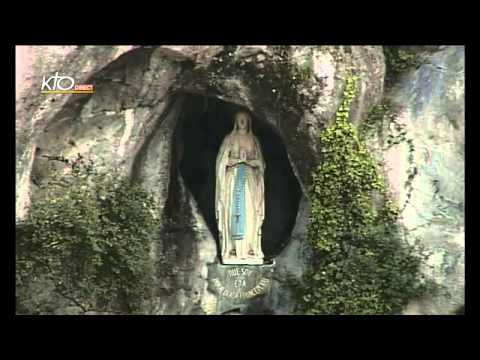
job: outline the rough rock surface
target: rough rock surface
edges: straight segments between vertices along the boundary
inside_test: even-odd
[[[429,262],[432,267],[425,270],[434,280],[445,288],[436,297],[418,302],[412,302],[406,310],[406,314],[443,314],[452,313],[464,303],[464,204],[465,200],[464,187],[465,132],[464,109],[464,46],[449,46],[429,54],[426,63],[417,69],[407,72],[386,95],[394,106],[401,108],[396,121],[406,125],[407,136],[413,140],[414,148],[414,156],[413,165],[417,167],[418,173],[413,179],[410,199],[407,203],[408,190],[404,185],[407,179],[407,170],[411,165],[408,160],[409,150],[404,143],[392,148],[384,154],[391,188],[399,203],[403,206],[402,221],[406,228],[407,240],[413,243],[417,237],[431,254]]]
[[[78,111],[88,97],[78,96],[74,99],[70,96],[60,96],[50,97],[40,93],[43,76],[49,77],[59,71],[61,75],[71,76],[79,82],[84,83],[89,83],[91,77],[120,56],[134,47],[130,46],[107,46],[103,47],[89,46],[65,46],[25,46],[17,47],[16,80],[16,200],[16,215],[18,219],[23,217],[28,209],[30,198],[32,193],[30,176],[35,154],[35,143],[39,133],[51,122],[54,117],[58,117],[60,110],[64,110],[61,114],[67,118]]]
[[[165,220],[151,251],[157,269],[155,294],[145,306],[145,312],[151,314],[211,314],[218,299],[208,288],[208,265],[215,262],[217,253],[215,238],[204,217],[198,203],[186,185],[178,169],[184,146],[182,138],[174,135],[190,93],[228,102],[251,110],[258,119],[271,127],[280,136],[286,149],[292,170],[301,188],[298,211],[290,240],[277,257],[271,292],[255,308],[267,313],[290,314],[293,305],[281,283],[285,273],[302,274],[308,261],[308,250],[304,242],[309,213],[308,191],[311,170],[318,160],[318,136],[320,129],[331,121],[340,103],[347,72],[350,67],[359,78],[359,92],[352,103],[351,120],[359,125],[371,108],[382,100],[385,69],[382,47],[376,46],[352,46],[292,47],[291,63],[312,66],[313,74],[297,91],[316,96],[312,107],[301,106],[283,107],[277,101],[278,90],[260,78],[267,73],[275,51],[269,46],[238,46],[89,47],[69,47],[67,56],[43,56],[53,50],[46,47],[33,47],[31,85],[17,94],[17,220],[23,218],[36,191],[36,185],[57,169],[41,156],[46,154],[70,156],[79,153],[94,158],[105,170],[118,166],[156,194],[160,215]],[[464,134],[452,124],[463,130],[463,118],[458,118],[459,99],[463,97],[463,85],[453,73],[461,57],[459,48],[448,47],[432,57],[447,67],[450,75],[440,75],[435,68],[427,65],[411,75],[417,85],[413,86],[406,81],[390,94],[392,98],[412,105],[407,119],[416,131],[416,137],[436,145],[428,148],[437,154],[436,167],[426,165],[425,175],[435,167],[436,175],[426,175],[425,182],[434,176],[439,180],[442,198],[435,198],[422,202],[420,212],[433,214],[449,201],[463,201],[457,186],[451,184],[450,179],[463,182],[457,175],[459,170],[448,167],[455,161],[460,168],[464,160],[459,151]],[[451,287],[455,278],[461,276],[463,208],[448,215],[455,217],[458,228],[448,221],[434,229],[431,218],[428,226],[420,227],[420,236],[435,233],[426,244],[437,248],[452,265],[444,271],[455,271],[443,282]],[[96,90],[93,95],[39,95],[41,77],[56,71],[72,76],[82,83],[94,83]],[[459,92],[452,90],[450,106],[441,102],[450,83],[455,83]],[[406,210],[412,219],[408,226],[416,228],[414,209]],[[442,133],[447,139],[438,139],[434,126],[443,126]],[[452,230],[456,235],[440,237],[442,229]],[[444,305],[439,304],[436,310],[418,310],[442,314]],[[439,125],[435,121],[441,111],[446,120]],[[427,88],[428,76],[435,80],[435,86]],[[434,136],[431,142],[427,130]]]

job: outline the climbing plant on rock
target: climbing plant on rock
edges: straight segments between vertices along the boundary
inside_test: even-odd
[[[360,139],[367,141],[376,132],[381,139],[382,152],[385,153],[393,147],[402,145],[406,146],[408,153],[407,159],[408,163],[407,175],[407,179],[404,184],[406,191],[406,200],[399,212],[402,213],[410,201],[413,191],[413,182],[418,172],[416,164],[414,160],[415,148],[413,138],[407,134],[406,125],[398,120],[398,112],[394,111],[389,101],[384,99],[382,103],[377,105],[373,106],[366,119],[361,125],[359,132]]]
[[[46,311],[38,300],[38,295],[32,289],[38,288],[40,282],[51,289],[52,293],[45,298],[61,297],[70,305],[79,307],[84,311],[107,311],[133,313],[139,311],[142,301],[148,297],[152,269],[149,254],[151,237],[158,230],[158,220],[154,213],[156,209],[153,197],[137,184],[131,183],[129,179],[118,174],[98,174],[93,163],[79,157],[73,160],[59,159],[67,164],[67,173],[55,175],[43,185],[44,195],[33,203],[26,219],[17,229],[16,258],[17,302],[20,311],[31,313]]]
[[[400,311],[410,299],[426,294],[432,288],[420,271],[425,257],[419,248],[402,243],[397,223],[398,209],[389,198],[385,186],[384,180],[379,174],[376,163],[364,143],[360,140],[356,129],[349,121],[349,109],[355,94],[357,77],[350,75],[346,80],[343,100],[337,112],[334,124],[320,133],[322,159],[312,176],[312,185],[310,190],[311,210],[308,238],[313,251],[312,267],[304,276],[302,281],[292,283],[299,313],[314,314],[387,314]]]

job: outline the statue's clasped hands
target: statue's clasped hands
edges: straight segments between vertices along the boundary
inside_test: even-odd
[[[247,160],[247,155],[245,151],[241,151],[240,153],[240,157],[235,159],[229,159],[227,166],[232,167],[240,163],[244,163],[250,166],[254,167],[258,167],[258,163],[257,160]]]

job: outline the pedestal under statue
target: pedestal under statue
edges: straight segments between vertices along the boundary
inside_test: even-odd
[[[215,206],[216,218],[218,226],[221,252],[221,259],[223,264],[235,264],[262,265],[264,256],[261,247],[261,229],[264,218],[264,177],[265,165],[260,145],[252,130],[250,114],[243,111],[236,113],[234,121],[234,129],[225,138],[220,148],[216,162],[216,189]]]

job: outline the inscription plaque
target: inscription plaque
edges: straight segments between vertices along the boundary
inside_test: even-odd
[[[265,265],[228,265],[217,263],[209,265],[209,290],[218,297],[216,314],[226,312],[232,309],[248,305],[249,300],[263,296],[270,290],[271,282],[271,277],[273,273],[275,264]]]

